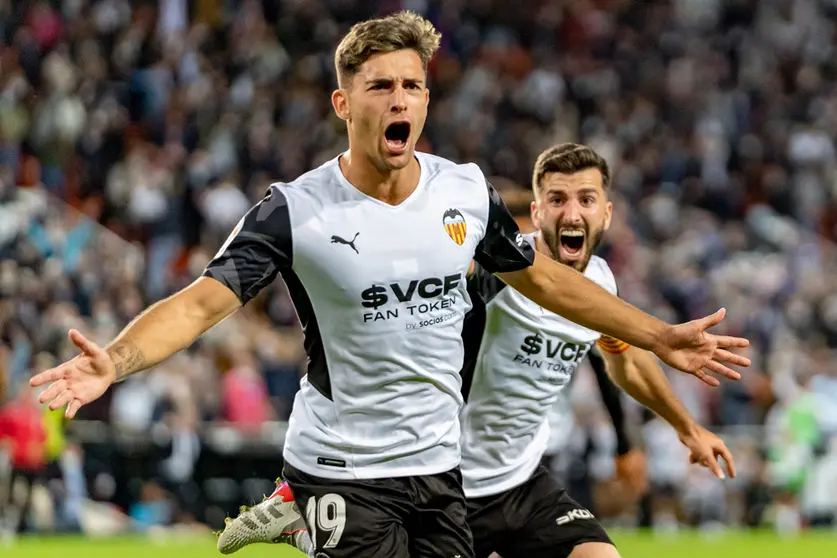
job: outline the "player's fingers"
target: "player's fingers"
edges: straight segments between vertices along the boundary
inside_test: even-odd
[[[29,384],[32,387],[38,387],[59,380],[63,377],[65,370],[64,365],[50,369],[35,375],[30,379]]]
[[[69,390],[65,390],[58,395],[49,405],[49,410],[55,410],[69,403],[74,400],[73,394]]]
[[[87,355],[92,356],[98,355],[102,350],[98,345],[88,339],[77,330],[71,329],[69,332],[69,337],[72,342]]]
[[[59,379],[53,383],[45,390],[39,395],[38,399],[41,404],[47,403],[47,402],[52,400],[67,389],[67,381],[63,379]]]
[[[716,378],[710,375],[706,369],[706,368],[696,371],[694,376],[704,383],[712,387],[717,387],[720,385],[720,381]]]
[[[721,444],[717,449],[716,447],[716,453],[720,455],[723,459],[726,465],[727,472],[731,478],[736,478],[736,471],[733,457],[731,453],[725,444]]]
[[[77,399],[73,399],[67,406],[65,413],[65,417],[72,420],[78,411],[82,406],[81,401]]]
[[[700,321],[701,329],[707,330],[711,328],[720,323],[723,319],[725,315],[725,308],[722,308],[714,313],[699,320]]]
[[[713,355],[713,359],[718,361],[727,363],[733,365],[746,367],[750,366],[751,362],[748,358],[726,350],[725,349],[717,348]]]
[[[741,380],[741,375],[740,373],[729,368],[720,362],[713,360],[709,360],[704,366],[704,370],[707,370],[712,373],[733,380]]]
[[[709,452],[709,455],[705,457],[701,460],[701,464],[707,467],[717,478],[722,480],[726,478],[726,477],[715,456],[712,452]]]
[[[750,343],[748,339],[744,338],[731,336],[721,335],[712,335],[716,340],[719,347],[732,348],[741,348],[748,347]]]

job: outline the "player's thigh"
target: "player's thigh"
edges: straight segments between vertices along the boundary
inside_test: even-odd
[[[472,534],[467,521],[467,507],[462,487],[461,476],[458,469],[441,474],[416,477],[411,478],[414,496],[414,514],[410,523],[410,558],[473,558],[474,554]]]
[[[474,549],[476,558],[490,558],[503,544],[510,536],[511,529],[507,522],[503,507],[505,493],[486,497],[467,499],[468,523],[471,530],[474,542]]]
[[[403,522],[409,507],[404,499],[406,491],[398,488],[396,479],[389,479],[365,481],[342,481],[311,476],[285,464],[283,474],[290,487],[305,522],[314,545],[314,555],[318,558],[347,558],[359,556],[377,558],[405,558],[409,556],[409,539]]]
[[[608,546],[616,550],[604,529],[590,512],[571,498],[566,491],[544,469],[539,469],[528,483],[522,487],[518,495],[520,499],[517,509],[520,514],[514,522],[519,526],[514,536],[501,548],[496,549],[505,558],[567,558],[571,556],[578,558],[573,552],[578,548],[595,543],[587,549],[601,548]],[[601,555],[610,557],[613,553]]]
[[[589,542],[575,546],[569,556],[569,558],[621,558],[619,553],[613,544],[598,542]]]

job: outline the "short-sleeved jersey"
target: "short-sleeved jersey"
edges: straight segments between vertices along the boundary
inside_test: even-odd
[[[549,412],[576,369],[600,336],[598,332],[576,324],[541,307],[478,267],[468,282],[474,308],[468,319],[465,335],[469,353],[463,372],[467,402],[462,412],[462,463],[463,483],[467,497],[482,497],[506,491],[526,481],[538,465],[549,440]],[[605,260],[592,256],[584,275],[616,295],[615,279]],[[526,235],[526,240],[534,244],[534,236]]]
[[[204,273],[231,288],[246,303],[281,272],[303,327],[308,366],[295,399],[283,455],[289,464],[309,474],[327,478],[374,478],[434,474],[454,468],[460,463],[458,415],[462,404],[460,372],[463,360],[462,323],[472,305],[465,281],[472,258],[493,273],[527,268],[534,260],[534,251],[524,239],[500,198],[475,164],[458,165],[433,155],[416,153],[422,171],[416,190],[396,207],[367,196],[351,185],[342,173],[337,157],[289,184],[272,184],[266,197],[246,215]]]

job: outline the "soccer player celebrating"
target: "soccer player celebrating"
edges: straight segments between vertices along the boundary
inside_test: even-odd
[[[472,260],[546,309],[586,327],[655,353],[667,363],[714,385],[718,376],[741,377],[725,364],[748,366],[749,361],[727,349],[747,345],[747,340],[706,333],[723,319],[723,312],[674,327],[637,310],[575,270],[531,249],[497,194],[474,163],[462,165],[414,151],[425,121],[429,99],[425,72],[441,38],[430,22],[409,11],[356,24],[338,45],[335,58],[339,89],[332,94],[333,110],[347,123],[349,150],[288,184],[277,184],[246,214],[198,281],[143,312],[104,348],[98,346],[73,329],[69,337],[82,350],[78,357],[33,377],[32,385],[51,384],[39,398],[53,409],[66,405],[68,417],[104,393],[111,384],[165,360],[240,307],[281,274],[288,287],[304,331],[309,366],[294,403],[285,442],[283,475],[297,500],[318,554],[331,557],[474,556],[473,541],[468,525],[459,462],[463,320],[471,305],[465,280]]]
[[[462,412],[462,476],[477,558],[485,558],[497,551],[503,558],[528,557],[614,558],[619,556],[609,537],[590,512],[573,500],[540,463],[549,439],[548,413],[559,397],[567,397],[567,387],[579,363],[596,344],[604,357],[607,373],[623,390],[669,422],[691,453],[690,460],[710,468],[717,477],[725,478],[716,457],[725,459],[729,474],[735,476],[733,460],[723,441],[698,425],[674,395],[653,354],[570,321],[544,309],[515,291],[476,263],[469,274],[468,287],[474,306],[466,317],[463,335],[466,349],[462,376],[467,403]],[[525,237],[539,252],[574,269],[616,295],[615,279],[606,262],[593,254],[610,223],[612,204],[608,199],[610,172],[606,161],[589,147],[564,143],[544,151],[537,160],[532,180],[535,197],[531,210],[536,233]],[[308,553],[312,544],[300,534],[291,492],[282,485],[269,499],[229,521],[217,544],[223,553],[231,553],[253,542],[287,542]],[[269,510],[282,510],[279,520],[270,518]]]
[[[725,477],[716,457],[723,457],[732,476],[735,464],[722,440],[699,426],[675,397],[654,355],[551,313],[511,289],[477,264],[469,280],[475,303],[465,331],[480,336],[473,366],[464,368],[465,383],[471,383],[462,417],[462,473],[477,557],[486,557],[497,551],[503,558],[528,557],[612,558],[620,556],[606,534],[590,512],[573,500],[540,463],[549,439],[548,413],[559,397],[567,397],[565,388],[579,363],[596,344],[605,361],[608,374],[626,393],[670,422],[691,454],[691,460],[710,468],[718,478]],[[606,262],[593,254],[610,223],[612,206],[608,198],[610,171],[604,159],[587,146],[564,143],[544,151],[536,161],[532,183],[535,199],[530,209],[537,233],[525,236],[538,252],[575,269],[616,295],[615,278]]]

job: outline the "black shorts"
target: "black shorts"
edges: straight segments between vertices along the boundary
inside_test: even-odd
[[[306,519],[306,524],[315,546],[315,558],[361,557],[366,558],[473,558],[473,541],[467,522],[466,502],[461,486],[462,478],[458,469],[435,475],[365,480],[339,480],[314,477],[285,463],[282,477],[288,482],[297,504]]]
[[[575,546],[589,542],[613,543],[597,520],[585,509],[574,501],[543,466],[539,466],[527,482],[500,494],[479,498],[468,499],[468,522],[473,533],[476,558],[485,558],[496,551],[503,558],[567,558]]]

